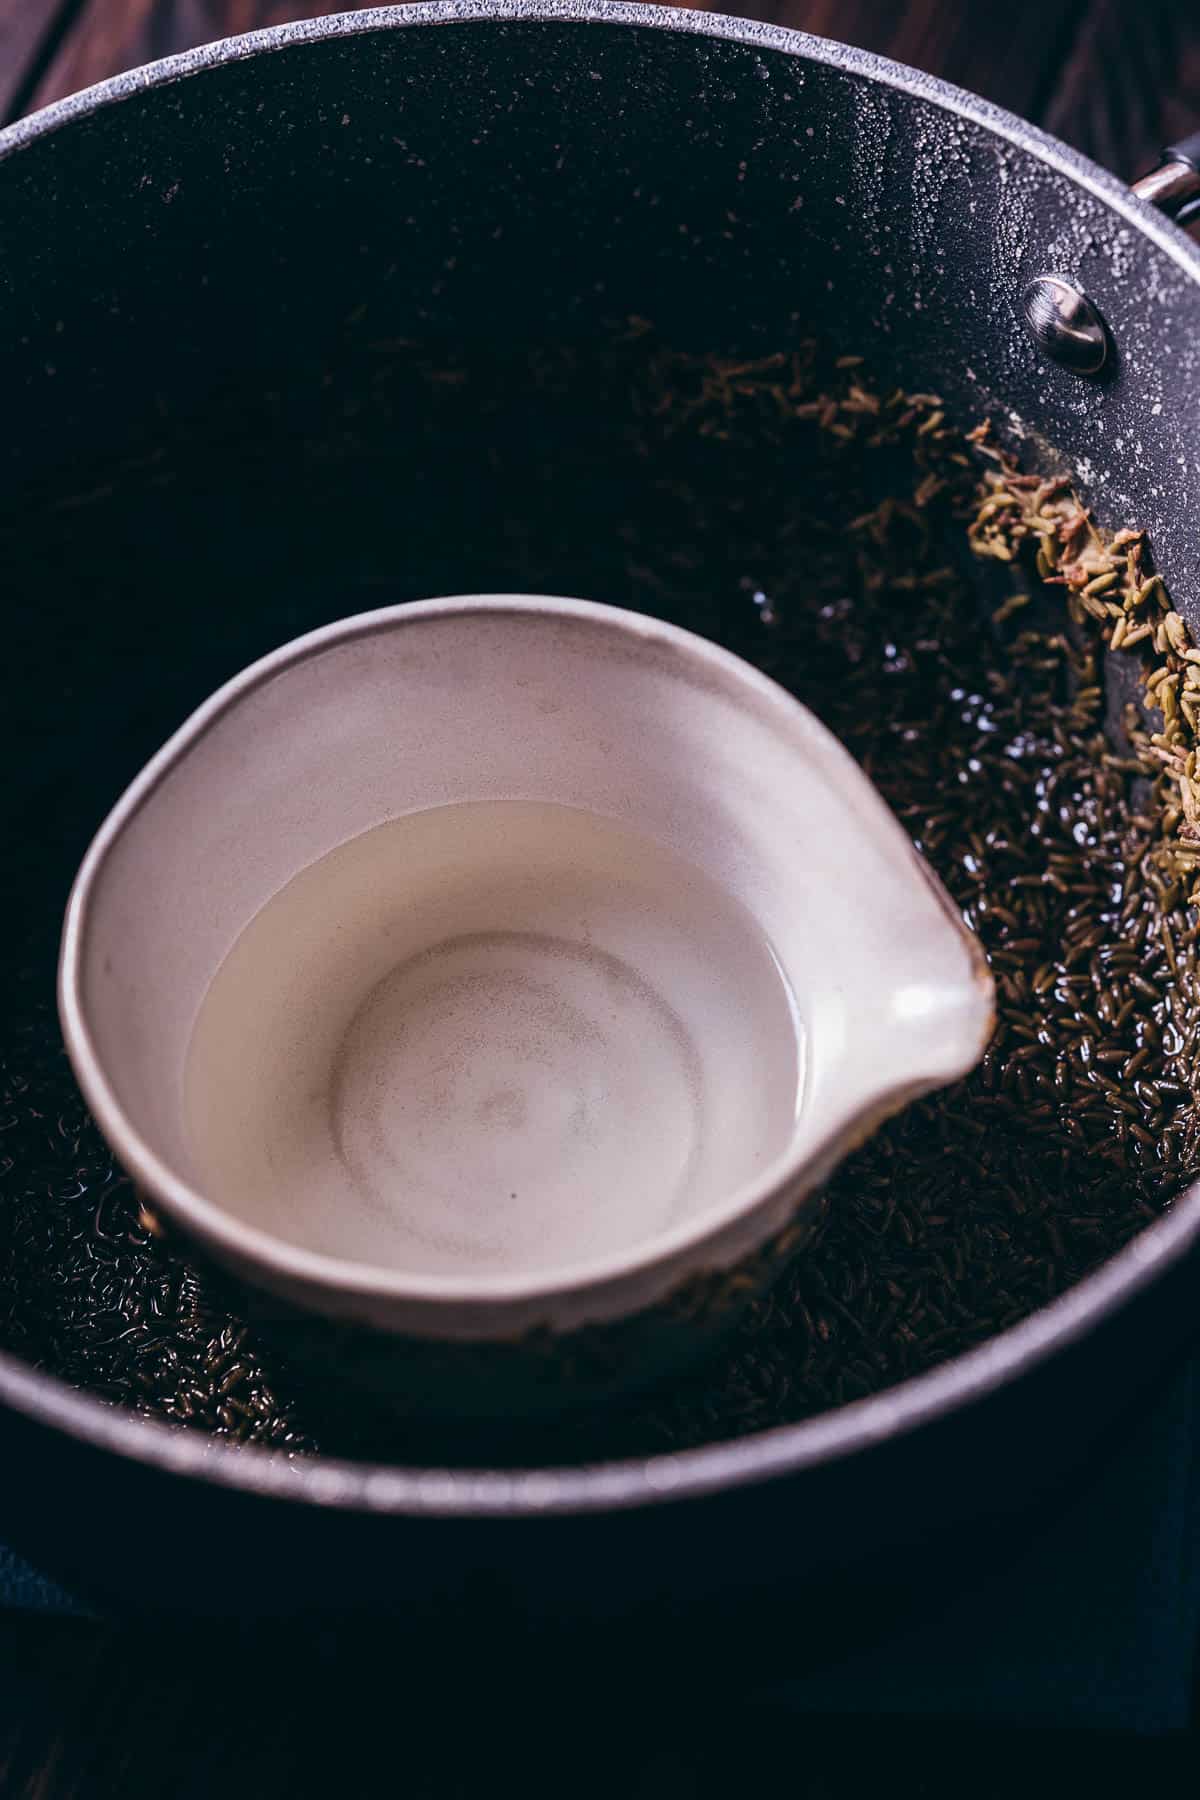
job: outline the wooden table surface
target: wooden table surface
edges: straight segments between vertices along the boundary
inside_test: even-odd
[[[1152,1794],[1200,1776],[1200,1751],[1193,1743],[1157,1746],[955,1727],[803,1725],[771,1711],[666,1721],[635,1752],[610,1722],[549,1731],[531,1695],[528,1718],[490,1718],[477,1701],[458,1697],[446,1719],[406,1717],[401,1672],[386,1640],[330,1650],[261,1638],[250,1628],[234,1642],[200,1628],[111,1628],[87,1622],[9,1616],[0,1620],[0,1796],[288,1795],[376,1790],[439,1795],[524,1791],[657,1797],[773,1791],[828,1800],[876,1791],[882,1769],[890,1794],[1000,1796],[1064,1781],[1106,1793],[1133,1784]],[[1200,0],[873,0],[755,0],[737,10],[850,42],[940,74],[1038,122],[1128,179],[1151,167],[1163,142],[1200,125]],[[5,121],[130,66],[218,37],[336,8],[295,0],[0,0],[0,117]]]

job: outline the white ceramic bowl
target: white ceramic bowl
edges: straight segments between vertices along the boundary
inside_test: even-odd
[[[992,1027],[992,986],[979,948],[875,791],[830,733],[776,685],[710,642],[638,614],[562,599],[499,596],[433,600],[342,620],[280,649],[229,682],[189,719],[124,794],[90,846],[69,900],[60,965],[60,1010],[67,1047],[83,1092],[117,1157],[162,1215],[248,1281],[302,1310],[418,1340],[482,1344],[565,1337],[669,1313],[694,1340],[710,1327],[698,1295],[752,1292],[806,1234],[815,1192],[845,1152],[911,1097],[967,1073]],[[191,1073],[204,1041],[206,996],[223,965],[227,1006],[210,1030],[206,1097],[197,1112]],[[357,864],[365,832],[398,819],[390,862]],[[767,956],[792,1012],[791,1048],[770,1005]],[[212,1148],[229,1120],[243,1135],[224,1161]],[[561,816],[564,873],[543,861]],[[624,899],[591,906],[605,869]],[[271,1119],[257,1163],[254,1121]]]

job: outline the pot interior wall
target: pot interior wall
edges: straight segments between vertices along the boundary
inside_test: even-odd
[[[380,348],[398,339],[585,339],[602,319],[646,316],[677,343],[736,349],[784,348],[813,333],[873,355],[899,382],[940,391],[965,421],[987,414],[1077,472],[1105,522],[1143,524],[1186,612],[1200,538],[1187,498],[1198,468],[1191,426],[1200,404],[1200,301],[1179,270],[1098,200],[974,123],[850,69],[693,34],[593,24],[493,21],[360,32],[230,63],[128,97],[12,151],[0,171],[6,242],[0,265],[0,386],[6,405],[0,538],[11,564],[10,707],[31,777],[7,804],[45,806],[47,785],[69,767],[79,815],[63,819],[55,898],[91,826],[146,754],[217,680],[296,629],[409,594],[505,587],[505,551],[469,529],[486,433],[505,457],[523,453],[521,416],[489,421],[454,470],[429,468],[420,436],[390,419],[346,510],[314,517],[304,504],[313,444],[340,455],[378,375]],[[1110,379],[1091,382],[1039,364],[1012,314],[1021,281],[1048,265],[1077,271],[1109,320],[1118,351]],[[176,459],[208,438],[213,455],[191,458],[188,483],[122,493],[123,458]],[[434,508],[445,521],[444,555],[417,569],[405,554],[406,529]],[[573,427],[601,474],[614,451],[587,396]],[[588,544],[560,590],[588,595]]]

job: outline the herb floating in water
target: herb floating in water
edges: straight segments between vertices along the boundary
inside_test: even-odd
[[[789,687],[840,736],[885,796],[978,932],[997,978],[997,1033],[973,1077],[892,1119],[834,1178],[824,1235],[735,1329],[719,1359],[632,1410],[556,1423],[550,1442],[486,1443],[487,1460],[588,1459],[694,1445],[775,1426],[887,1387],[1007,1328],[1110,1256],[1200,1171],[1196,1086],[1200,1009],[1193,900],[1200,898],[1200,658],[1133,530],[1101,535],[1062,480],[1021,473],[980,428],[964,438],[934,396],[878,393],[853,356],[823,364],[815,349],[742,361],[670,352],[640,325],[593,352],[546,351],[505,359],[382,344],[369,403],[402,419],[428,459],[461,457],[488,432],[508,446],[486,482],[461,482],[481,512],[471,542],[502,544],[490,583],[465,564],[456,585],[578,593],[665,614],[720,637]],[[0,1202],[0,1342],[116,1402],[245,1441],[392,1458],[478,1460],[482,1446],[462,1431],[443,1441],[412,1426],[383,1435],[343,1404],[335,1420],[317,1413],[240,1313],[237,1289],[146,1229],[127,1184],[110,1185],[108,1156],[75,1097],[39,999],[26,1005],[1,1086],[17,1137],[40,1146]],[[1130,714],[1122,750],[1104,738],[1103,646],[1138,670],[1157,731]],[[424,521],[415,507],[405,564],[422,569]],[[312,453],[313,482],[337,460],[329,434]],[[1006,583],[981,610],[990,572]],[[339,453],[356,455],[353,425]],[[502,429],[519,407],[522,432]]]

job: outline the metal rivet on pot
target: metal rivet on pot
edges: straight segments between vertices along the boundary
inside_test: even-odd
[[[1027,283],[1022,295],[1022,312],[1029,332],[1037,346],[1056,362],[1081,374],[1095,374],[1105,363],[1108,345],[1105,327],[1094,307],[1083,292],[1064,275],[1044,274]]]

